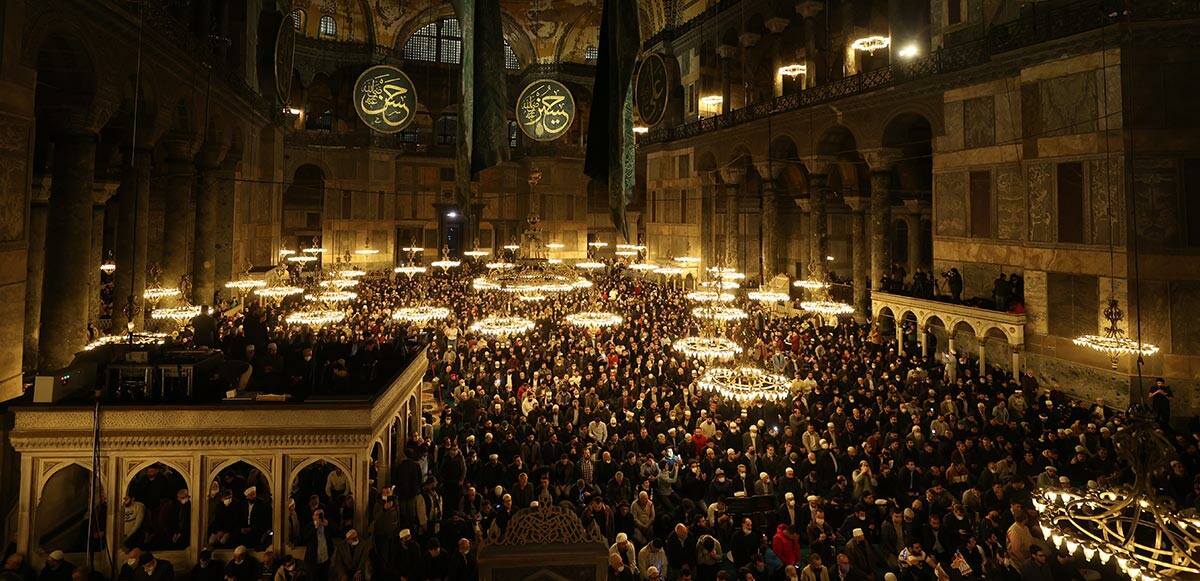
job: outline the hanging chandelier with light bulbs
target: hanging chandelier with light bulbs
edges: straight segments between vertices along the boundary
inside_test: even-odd
[[[692,312],[697,318],[721,322],[728,322],[747,319],[748,315],[746,311],[738,308],[722,306],[713,304],[695,308]]]
[[[1124,355],[1132,355],[1140,357],[1152,356],[1158,352],[1159,348],[1153,345],[1139,342],[1127,336],[1121,325],[1124,315],[1116,298],[1112,297],[1108,299],[1108,304],[1103,312],[1105,319],[1109,321],[1109,326],[1105,328],[1103,335],[1086,335],[1078,337],[1073,341],[1075,345],[1088,348],[1104,354],[1111,359],[1112,369],[1117,369],[1119,358]]]
[[[622,323],[624,319],[619,315],[612,313],[600,311],[586,311],[577,313],[570,314],[565,317],[566,321],[572,325],[594,330],[597,329],[611,327]]]
[[[523,317],[511,316],[497,316],[493,315],[484,318],[470,325],[469,330],[473,332],[498,337],[504,337],[528,332],[535,328],[535,323],[531,320]]]
[[[743,404],[758,400],[779,401],[787,398],[790,392],[790,384],[785,377],[753,367],[712,367],[707,369],[697,382],[699,388],[717,393],[726,398],[737,400]]]
[[[285,321],[289,324],[293,325],[302,326],[319,327],[340,322],[344,320],[347,315],[342,311],[333,309],[317,308],[310,308],[292,312],[285,317]]]
[[[431,321],[444,319],[450,317],[450,311],[448,308],[426,305],[421,306],[405,307],[396,309],[392,314],[392,318],[396,320],[418,323],[423,323]]]
[[[709,362],[716,360],[730,360],[743,352],[742,347],[732,340],[718,336],[689,336],[677,340],[672,344],[672,348],[690,358],[698,359],[702,361]]]
[[[225,287],[234,290],[248,290],[266,287],[266,281],[257,279],[242,279],[240,280],[230,281],[225,283]]]
[[[184,322],[189,321],[201,313],[201,307],[186,305],[181,306],[157,309],[153,309],[151,313],[151,318],[155,320],[169,320],[177,322]]]
[[[695,291],[688,294],[687,299],[698,302],[729,302],[734,300],[735,296],[730,293],[711,291]]]
[[[758,291],[751,291],[746,294],[748,299],[760,302],[785,302],[789,300],[791,296],[787,293],[774,291],[766,291],[760,290]]]

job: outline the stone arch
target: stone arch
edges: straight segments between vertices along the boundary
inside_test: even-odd
[[[47,553],[57,549],[68,553],[76,553],[84,551],[88,525],[89,499],[88,490],[94,476],[92,469],[79,461],[71,460],[56,465],[39,479],[35,496],[32,545],[34,549]],[[105,502],[104,475],[98,476],[99,484],[96,496],[96,504]],[[105,523],[99,522],[92,525],[103,528]]]
[[[836,124],[827,128],[821,135],[816,145],[818,155],[829,157],[834,159],[834,167],[828,170],[827,184],[831,191],[840,196],[861,196],[869,192],[868,169],[859,150],[858,141],[853,131],[845,125]]]
[[[57,31],[48,32],[35,47],[33,64],[37,73],[37,89],[35,93],[35,110],[39,121],[38,129],[52,131],[84,130],[95,125],[97,98],[103,78],[90,46],[82,37]]]
[[[205,482],[211,483],[216,481],[222,472],[240,463],[245,464],[251,468],[257,469],[266,478],[269,483],[272,472],[270,466],[258,459],[254,458],[235,457],[237,458],[228,458],[219,462],[208,471]]]
[[[122,474],[124,495],[143,505],[143,522],[138,529],[130,532],[118,531],[120,540],[130,546],[137,546],[145,550],[164,550],[181,549],[187,546],[191,530],[175,530],[169,523],[178,522],[177,518],[163,518],[163,514],[174,514],[169,511],[184,511],[191,513],[191,504],[182,505],[177,502],[179,490],[191,490],[190,475],[185,465],[173,460],[144,460],[132,465]],[[160,470],[164,468],[168,469],[154,478],[150,479],[150,469]],[[182,535],[180,543],[172,539],[174,532]]]
[[[293,169],[291,182],[283,193],[281,202],[282,214],[281,236],[283,243],[293,250],[305,246],[313,236],[322,236],[325,217],[325,209],[329,180],[322,167],[314,163],[304,163]]]
[[[201,509],[206,519],[202,526],[205,531],[215,523],[228,522],[223,520],[229,510],[242,511],[246,506],[249,487],[254,487],[257,497],[256,502],[266,516],[257,522],[261,530],[251,539],[243,538],[238,531],[224,531],[219,528],[205,539],[207,544],[215,548],[231,548],[243,544],[252,549],[259,550],[269,545],[274,525],[272,515],[273,481],[271,468],[260,459],[251,457],[234,457],[219,461],[205,475],[208,486]],[[224,499],[227,490],[232,496],[229,506],[225,506]],[[230,480],[225,480],[226,475],[231,476]]]
[[[599,47],[600,11],[589,10],[584,12],[577,18],[566,26],[559,36],[554,49],[555,60],[560,63],[567,62],[585,63],[584,54],[588,45]]]

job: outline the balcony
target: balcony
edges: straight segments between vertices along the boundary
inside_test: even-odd
[[[986,356],[984,346],[989,337],[995,339],[1000,335],[1006,340],[1013,353],[1013,369],[1020,369],[1020,352],[1024,349],[1027,314],[1016,314],[938,300],[872,291],[871,296],[872,321],[878,321],[889,317],[898,322],[915,323],[918,329],[930,329],[939,323],[947,330],[949,351],[954,352],[954,334],[969,329],[979,342],[979,363],[981,374],[985,368]],[[917,332],[923,356],[928,356],[927,332]],[[904,343],[900,341],[900,353],[904,353]]]

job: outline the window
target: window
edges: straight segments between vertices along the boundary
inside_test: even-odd
[[[506,38],[503,43],[504,47],[505,68],[509,70],[516,70],[520,68],[516,55],[509,42]]]
[[[323,15],[319,21],[319,35],[322,37],[334,37],[337,33],[337,26],[334,17],[329,15]]]
[[[991,238],[991,175],[989,171],[971,171],[970,176],[970,221],[971,237],[976,238]]]
[[[399,133],[399,138],[401,142],[408,143],[419,143],[419,132],[415,123],[411,124]]]
[[[598,59],[598,48],[594,45],[590,45],[585,48],[584,55],[585,60],[594,60]]]
[[[508,140],[510,149],[515,149],[518,145],[518,127],[517,122],[513,120],[508,120]]]
[[[1084,222],[1083,189],[1084,180],[1082,163],[1076,162],[1060,163],[1057,168],[1057,191],[1058,243],[1084,243]]]
[[[962,22],[963,18],[962,4],[962,0],[949,0],[947,3],[947,23],[950,25],[954,25]]]
[[[429,23],[415,32],[406,43],[404,49],[404,57],[408,59],[449,64],[461,64],[462,34],[457,19],[449,18]]]
[[[325,131],[331,131],[333,122],[333,114],[330,108],[317,115],[312,115],[307,118],[306,125],[306,130]]]
[[[457,120],[455,116],[444,116],[439,118],[435,124],[436,138],[437,145],[452,145],[456,144],[457,132]]]
[[[291,16],[295,30],[303,34],[306,17],[304,10],[297,9],[292,12]]]

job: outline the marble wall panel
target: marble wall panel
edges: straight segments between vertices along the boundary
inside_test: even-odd
[[[1129,382],[1127,377],[1106,369],[1099,369],[1053,357],[1026,353],[1026,366],[1033,371],[1043,389],[1049,389],[1055,385],[1061,385],[1064,392],[1087,401],[1094,401],[1099,398],[1103,398],[1107,404],[1121,409],[1129,404]]]
[[[1172,343],[1170,352],[1181,355],[1200,355],[1200,325],[1197,326],[1196,305],[1200,303],[1200,282],[1192,281],[1174,281],[1170,283],[1171,335]]]
[[[1042,117],[1042,134],[1028,137],[1044,137],[1095,132],[1098,128],[1098,91],[1096,71],[1087,71],[1048,79],[1039,82],[1040,110]]]
[[[1029,239],[1036,242],[1054,242],[1054,226],[1053,169],[1050,163],[1032,163],[1027,166],[1026,177],[1028,195],[1029,229]]]
[[[1180,244],[1178,164],[1176,159],[1162,158],[1140,158],[1133,161],[1133,193],[1136,206],[1136,223],[1139,240],[1145,247],[1154,248],[1174,247]]]
[[[995,103],[994,96],[985,96],[964,101],[964,144],[966,148],[975,148],[991,146],[995,144]]]
[[[1083,334],[1096,334],[1099,328],[1097,322],[1095,309],[1100,299],[1099,282],[1098,277],[1051,272],[1047,277],[1047,306],[1049,334],[1065,338],[1073,338]]]
[[[1047,275],[1046,271],[1025,270],[1024,275],[1024,284],[1025,304],[1027,325],[1033,333],[1044,335],[1048,334],[1048,324],[1047,311],[1048,307],[1047,288]]]
[[[953,236],[960,237],[966,235],[967,209],[965,197],[967,190],[968,173],[964,172],[954,172],[934,175],[935,181],[935,232],[941,236]]]
[[[959,100],[946,103],[944,111],[945,135],[934,137],[938,145],[937,151],[942,152],[955,151],[963,149],[964,145],[963,119],[964,113],[964,101]]]
[[[24,241],[26,235],[27,211],[29,204],[30,181],[28,160],[31,142],[30,137],[31,130],[29,121],[3,114],[0,118],[0,243]]]
[[[1123,326],[1129,336],[1136,339],[1139,331],[1138,319],[1139,313],[1141,318],[1140,329],[1143,341],[1157,346],[1164,352],[1172,352],[1173,346],[1171,308],[1172,298],[1170,294],[1171,285],[1164,281],[1142,280],[1130,289],[1130,301],[1123,302],[1121,306],[1125,312],[1125,320]],[[1194,306],[1193,308],[1192,324],[1195,325]]]
[[[1124,197],[1121,164],[1119,159],[1101,160],[1088,160],[1086,169],[1088,182],[1087,194],[1090,208],[1089,216],[1090,222],[1089,241],[1094,244],[1122,246],[1124,241]]]
[[[1019,168],[1015,166],[1002,166],[995,169],[998,238],[1005,240],[1026,240],[1027,232],[1026,220],[1027,216],[1026,209],[1027,205],[1025,188],[1021,180]]]

